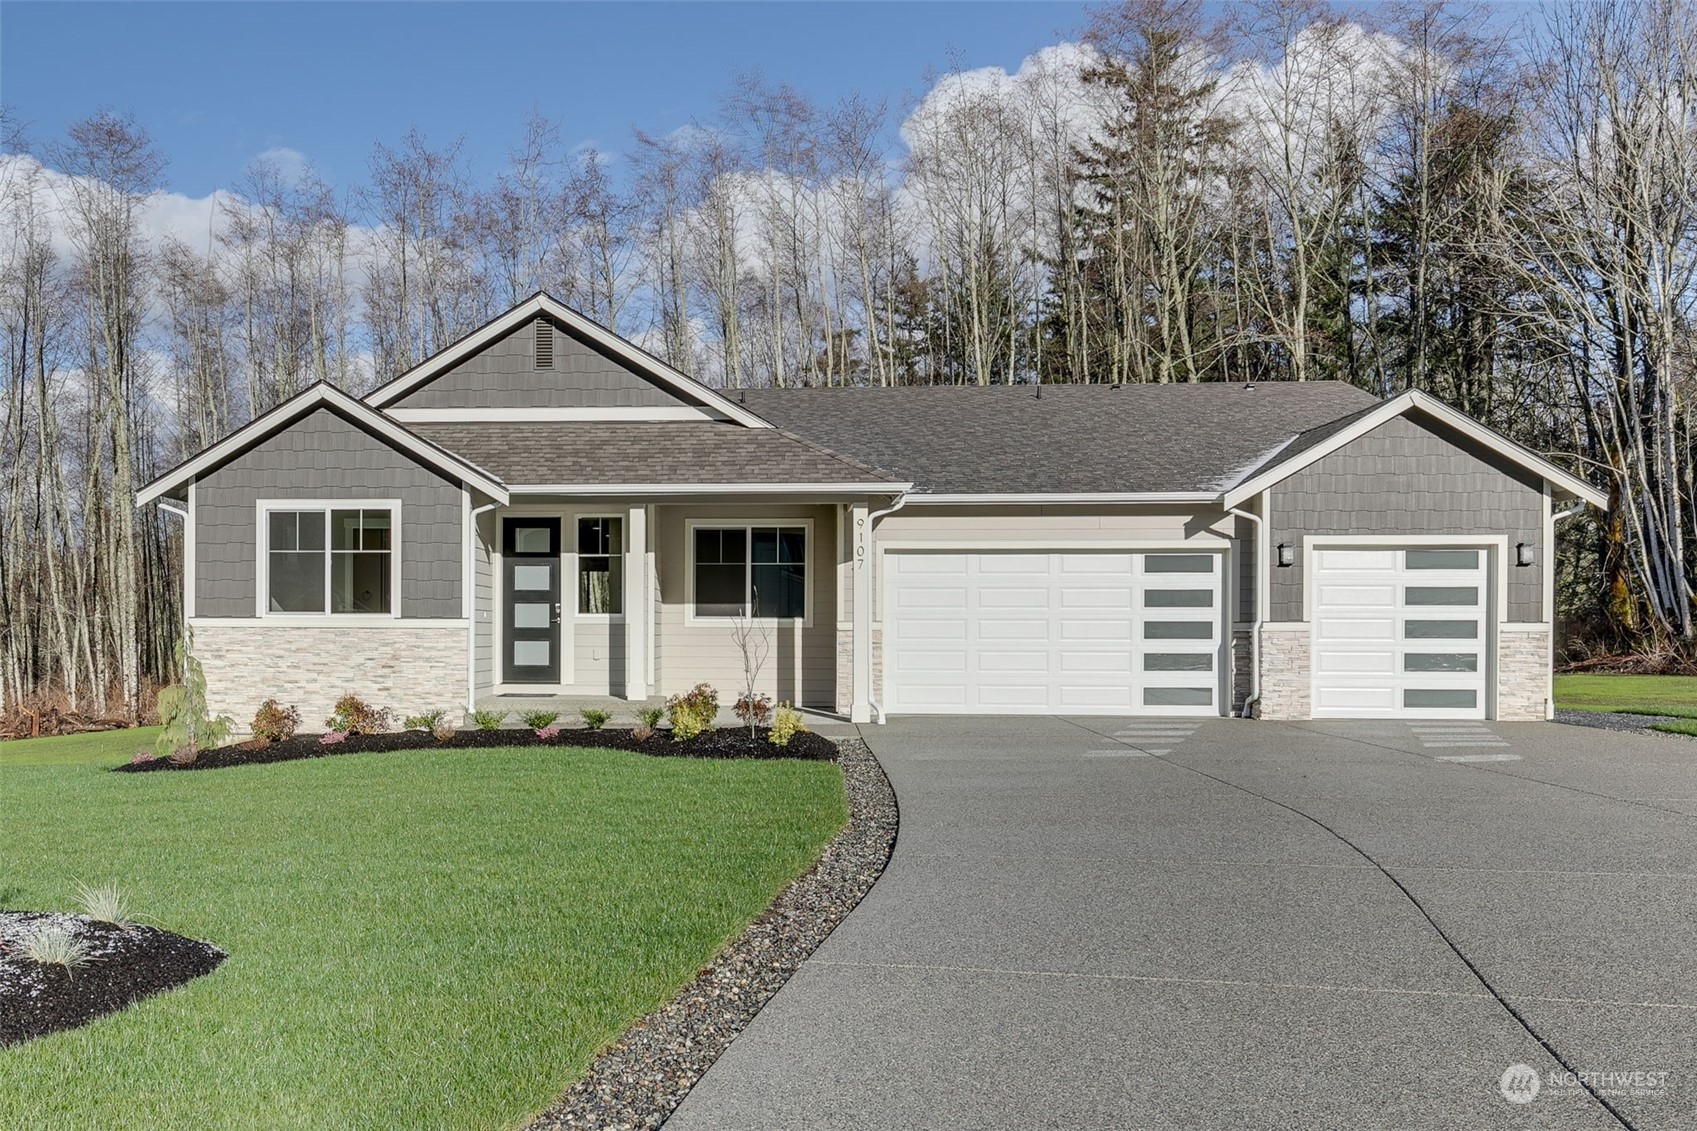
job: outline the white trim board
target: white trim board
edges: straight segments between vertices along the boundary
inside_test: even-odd
[[[508,490],[498,479],[469,462],[410,432],[404,426],[327,384],[319,383],[263,414],[194,457],[151,482],[136,494],[138,506],[180,489],[203,474],[240,454],[243,450],[321,407],[341,412],[401,450],[500,503],[509,502]]]
[[[567,484],[516,485],[509,489],[516,496],[547,494],[599,497],[606,496],[691,496],[725,494],[820,495],[898,495],[912,485],[893,483],[681,483]]]
[[[1506,459],[1542,477],[1547,482],[1574,497],[1599,508],[1607,507],[1607,494],[1428,394],[1413,389],[1377,407],[1334,435],[1270,469],[1227,490],[1219,499],[1226,508],[1234,507],[1368,433],[1392,418],[1417,410],[1464,435]]]
[[[401,499],[286,498],[268,499],[255,500],[254,556],[255,560],[255,618],[262,620],[281,619],[344,625],[391,623],[401,620],[404,575],[402,570],[403,516]],[[334,553],[330,514],[336,510],[387,510],[390,516],[390,562],[392,607],[389,613],[337,613],[330,610]],[[272,511],[322,512],[325,516],[324,543],[325,570],[324,611],[320,613],[273,612],[269,610],[269,531],[268,514]]]
[[[367,395],[364,400],[372,408],[383,408],[500,338],[542,315],[562,323],[568,331],[583,337],[637,371],[655,379],[658,383],[724,414],[727,419],[751,428],[771,428],[770,424],[757,415],[561,303],[544,293],[537,294]]]

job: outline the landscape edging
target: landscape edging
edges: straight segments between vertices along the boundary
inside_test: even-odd
[[[786,886],[753,923],[719,952],[674,998],[639,1020],[593,1059],[585,1075],[528,1127],[527,1131],[577,1131],[592,1128],[614,1131],[649,1131],[662,1125],[707,1070],[872,887],[885,868],[896,840],[898,816],[894,793],[883,770],[864,741],[855,739],[839,741],[839,756],[850,813],[849,822],[828,845],[813,867]]]

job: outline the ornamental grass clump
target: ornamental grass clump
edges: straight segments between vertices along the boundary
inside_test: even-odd
[[[611,712],[602,709],[592,708],[584,708],[579,712],[585,727],[591,730],[601,730],[611,718]]]
[[[688,692],[673,696],[666,701],[666,711],[670,720],[674,742],[686,741],[713,729],[718,710],[718,694],[708,683],[700,683]]]
[[[84,914],[91,919],[123,928],[132,926],[131,909],[125,896],[117,884],[87,885],[78,882],[77,887],[77,897]]]
[[[480,709],[473,712],[472,719],[478,731],[491,732],[500,729],[508,716],[505,711]]]
[[[93,962],[89,946],[66,927],[58,924],[47,924],[37,927],[19,941],[19,949],[26,957],[40,965],[56,965],[65,969],[68,974]]]

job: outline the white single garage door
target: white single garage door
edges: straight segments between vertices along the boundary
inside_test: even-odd
[[[886,709],[904,713],[1219,715],[1222,598],[1220,553],[891,551],[885,555],[883,678]]]
[[[1485,549],[1429,548],[1317,548],[1312,555],[1313,713],[1316,718],[1485,718],[1489,667],[1489,552]]]

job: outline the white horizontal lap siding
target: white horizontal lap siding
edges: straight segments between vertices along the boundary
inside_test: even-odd
[[[1319,546],[1312,548],[1313,714],[1319,718],[1485,718],[1487,713],[1493,639],[1492,556],[1487,546]],[[1408,569],[1407,552],[1451,548],[1475,553],[1477,565],[1470,569]],[[1420,592],[1449,589],[1475,596],[1444,605],[1419,601]],[[1435,622],[1471,627],[1472,636],[1427,636],[1418,630]],[[1471,704],[1419,705],[1422,694],[1471,697]],[[1420,670],[1421,659],[1459,665],[1470,657],[1474,670]]]
[[[906,713],[1061,714],[1219,714],[1221,677],[1222,561],[1219,553],[1200,553],[1212,565],[1207,573],[1145,573],[1143,552],[1094,550],[1053,553],[983,549],[939,551],[893,549],[885,554],[883,681],[889,711]],[[1196,594],[1196,604],[1148,607],[1148,591]],[[1182,657],[1203,670],[1146,670],[1149,655]],[[1159,630],[1162,625],[1203,627],[1199,636],[1178,639]]]

